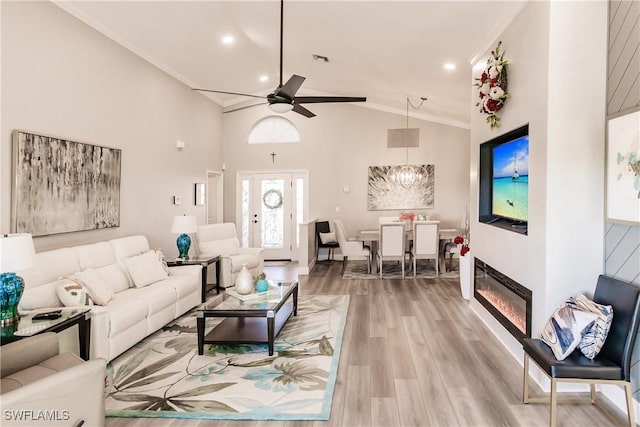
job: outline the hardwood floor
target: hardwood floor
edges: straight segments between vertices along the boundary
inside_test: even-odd
[[[300,276],[300,293],[326,295],[349,294],[351,299],[333,401],[330,421],[255,422],[251,421],[222,421],[175,419],[140,419],[106,418],[106,427],[130,426],[145,427],[250,427],[273,426],[299,427],[418,426],[547,426],[549,414],[548,404],[522,404],[522,368],[469,308],[467,302],[461,298],[457,279],[343,280],[340,274],[341,262],[318,264],[309,276]],[[558,411],[558,426],[607,426],[615,424],[592,405],[573,405],[561,404]],[[296,278],[295,268],[277,266],[265,268],[269,278],[291,280]]]

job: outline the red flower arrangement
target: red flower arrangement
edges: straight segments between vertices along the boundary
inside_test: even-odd
[[[413,222],[415,218],[415,213],[413,212],[408,212],[406,213],[404,212],[400,214],[400,220],[405,221],[407,221],[408,220]]]
[[[461,245],[460,250],[460,256],[465,256],[470,250],[468,243],[465,240],[462,236],[459,236],[455,237],[453,242],[457,245]]]
[[[486,119],[491,128],[495,128],[499,126],[499,118],[496,114],[504,105],[506,101],[510,96],[507,92],[507,67],[508,61],[503,59],[504,52],[500,50],[502,41],[500,41],[495,50],[491,52],[491,56],[487,61],[487,66],[480,78],[476,78],[475,86],[479,88],[479,100],[475,106],[480,106],[480,112],[489,115]]]

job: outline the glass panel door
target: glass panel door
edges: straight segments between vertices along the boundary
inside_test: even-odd
[[[264,248],[264,259],[291,259],[292,246],[291,241],[291,230],[292,214],[291,207],[292,191],[291,174],[260,174],[253,176],[253,191],[252,234],[253,238],[251,246]]]

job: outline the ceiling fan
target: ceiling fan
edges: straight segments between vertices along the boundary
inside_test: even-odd
[[[315,116],[315,114],[300,104],[319,103],[344,102],[366,102],[366,97],[315,96],[296,96],[297,92],[306,78],[295,74],[291,76],[287,82],[283,85],[283,22],[284,0],[281,0],[280,21],[280,66],[279,85],[273,92],[266,96],[261,96],[241,93],[198,88],[194,88],[195,91],[209,92],[243,96],[257,98],[266,99],[272,112],[284,113],[292,110],[306,117],[311,118]]]

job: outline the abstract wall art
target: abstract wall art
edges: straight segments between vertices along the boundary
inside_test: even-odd
[[[120,226],[120,202],[121,150],[67,140],[53,137],[15,130],[13,134],[12,216],[11,221],[12,231],[30,233],[34,236],[39,236],[71,232],[116,227]]]
[[[397,171],[403,166],[370,166],[368,169],[368,210],[372,211],[385,210],[416,209],[434,208],[434,165],[418,165],[426,171],[415,183],[408,188],[404,188],[398,181],[396,177]]]
[[[640,225],[640,110],[613,118],[608,121],[607,150],[607,186],[606,209],[608,221],[633,225]]]

